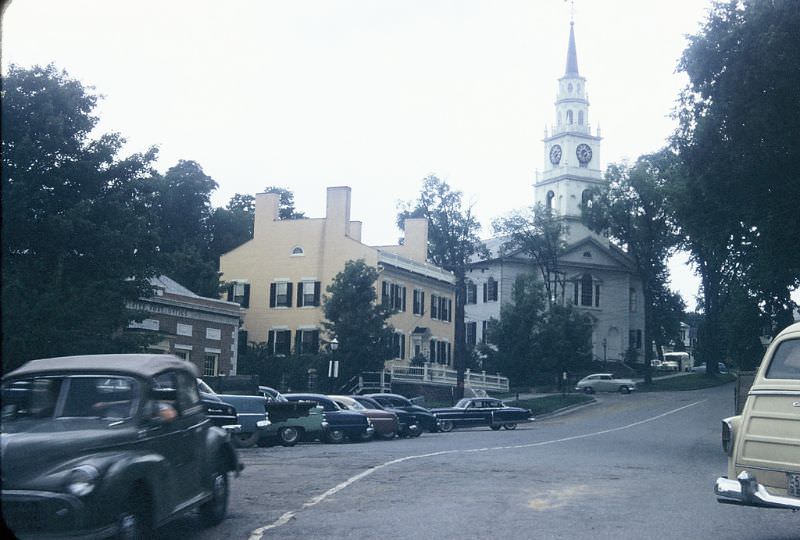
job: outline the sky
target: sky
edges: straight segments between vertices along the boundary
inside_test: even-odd
[[[2,67],[53,63],[103,96],[95,113],[101,118],[96,133],[119,131],[127,140],[124,154],[159,146],[158,168],[162,173],[182,159],[197,161],[220,186],[211,201],[223,207],[234,193],[254,194],[273,184],[293,190],[297,209],[312,217],[325,216],[325,187],[343,185],[352,187],[352,219],[363,221],[363,241],[372,245],[395,243],[401,234],[394,224],[399,202],[416,199],[425,176],[434,174],[461,192],[490,237],[492,220],[532,204],[535,171],[544,167],[543,130],[555,123],[556,80],[564,74],[570,21],[573,8],[579,70],[587,80],[592,128],[602,128],[602,167],[660,149],[677,125],[670,115],[687,77],[675,70],[688,36],[699,31],[711,0],[575,0],[574,6],[563,0],[298,0],[286,1],[122,0],[14,0],[5,11],[2,26]],[[671,261],[672,285],[693,309],[698,282],[681,255]]]

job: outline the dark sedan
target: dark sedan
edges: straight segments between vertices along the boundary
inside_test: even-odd
[[[205,399],[213,399],[212,395],[234,407],[237,413],[238,423],[241,427],[239,431],[232,434],[231,438],[234,445],[240,448],[250,448],[256,445],[260,439],[266,437],[266,429],[270,424],[267,409],[267,399],[262,396],[256,396],[225,394],[217,394],[210,386],[200,379],[197,380],[198,390]]]
[[[375,400],[369,397],[355,394],[352,398],[367,408],[372,409],[384,410],[396,414],[398,419],[398,435],[401,437],[417,437],[421,435],[422,431],[414,414],[401,409],[397,409],[383,406]]]
[[[437,419],[430,410],[415,404],[402,395],[386,393],[378,393],[376,394],[366,394],[366,396],[373,399],[386,408],[399,409],[414,414],[418,424],[425,430],[431,432],[438,432],[438,423]]]
[[[369,419],[364,414],[343,410],[329,397],[319,394],[283,394],[288,401],[312,401],[323,408],[323,414],[326,422],[325,431],[325,441],[332,443],[340,443],[347,439],[355,441],[362,441],[371,439],[374,433],[374,429]]]
[[[432,411],[440,421],[440,429],[446,433],[457,427],[472,427],[487,426],[494,430],[504,428],[510,430],[515,429],[519,423],[533,421],[531,410],[507,406],[501,400],[492,398],[463,398],[454,407],[433,409]]]

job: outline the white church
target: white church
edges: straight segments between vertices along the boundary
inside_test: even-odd
[[[544,167],[541,173],[537,172],[534,184],[534,202],[550,208],[563,220],[567,230],[565,236],[568,247],[559,259],[559,270],[567,281],[564,293],[559,300],[577,306],[592,324],[592,346],[594,360],[622,361],[628,348],[638,352],[638,361],[643,362],[644,316],[642,286],[631,257],[610,243],[608,239],[589,230],[581,221],[581,207],[593,189],[605,185],[600,158],[601,137],[599,127],[593,135],[590,126],[586,79],[579,74],[573,22],[570,28],[565,74],[558,80],[557,99],[555,105],[555,124],[544,136]],[[491,253],[487,260],[474,260],[467,275],[468,287],[465,314],[467,342],[471,344],[483,341],[488,321],[493,318],[499,319],[501,306],[511,301],[513,285],[518,275],[533,271],[532,263],[521,255],[499,253],[504,239],[496,238],[485,242]]]

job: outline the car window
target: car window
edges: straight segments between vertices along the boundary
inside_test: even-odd
[[[469,405],[470,401],[469,399],[462,399],[454,406],[457,408],[465,408]]]
[[[63,405],[57,414],[61,417],[91,417],[126,418],[132,416],[134,400],[133,382],[129,379],[114,377],[68,377],[66,387],[61,390],[67,393],[62,397]]]
[[[765,377],[769,379],[787,379],[800,380],[800,339],[786,340],[779,344],[774,354],[771,362],[767,370]]]
[[[200,400],[199,393],[195,379],[189,373],[183,372],[177,372],[177,378],[178,384],[177,393],[179,409],[185,413],[192,411],[192,409],[198,405]]]
[[[63,378],[36,378],[9,382],[3,384],[2,397],[2,417],[4,421],[9,420],[27,418],[44,418],[53,417],[60,392]]]

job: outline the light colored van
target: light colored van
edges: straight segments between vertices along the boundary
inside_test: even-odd
[[[716,479],[715,490],[719,502],[743,505],[800,510],[800,323],[795,323],[781,332],[768,347],[757,373],[741,415],[724,419],[722,429],[723,448],[729,456],[727,476]]]
[[[687,352],[668,352],[663,354],[663,361],[662,366],[666,364],[669,369],[673,369],[677,371],[683,371],[688,372],[692,371],[693,365],[693,361]]]

